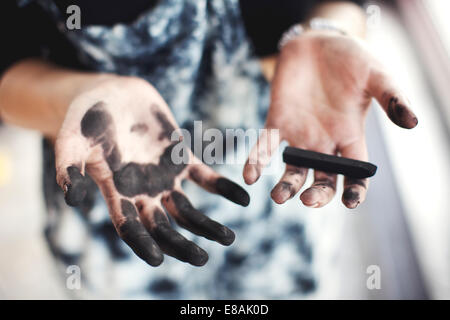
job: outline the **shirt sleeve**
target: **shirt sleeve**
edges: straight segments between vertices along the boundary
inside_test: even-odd
[[[276,53],[278,42],[284,32],[294,24],[300,22],[308,17],[310,11],[319,3],[325,1],[309,0],[240,0],[240,5],[241,13],[248,36],[252,42],[254,51],[257,56],[265,56]],[[363,0],[350,1],[360,5],[364,4]]]

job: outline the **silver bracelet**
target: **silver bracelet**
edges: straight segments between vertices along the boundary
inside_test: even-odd
[[[322,18],[312,18],[309,23],[309,28],[313,30],[330,30],[337,31],[343,35],[348,34],[342,29],[333,21],[328,19]],[[283,47],[289,42],[293,39],[301,35],[306,29],[300,24],[296,24],[291,27],[285,32],[283,34],[278,44],[279,51]]]

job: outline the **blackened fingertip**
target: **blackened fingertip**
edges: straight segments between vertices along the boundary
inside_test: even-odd
[[[388,107],[388,115],[391,120],[396,124],[401,127],[407,129],[412,129],[418,124],[418,120],[415,116],[405,105],[398,103],[398,98],[392,97],[389,102]]]
[[[277,204],[281,204],[295,196],[295,190],[290,182],[281,181],[272,189],[271,193],[271,197]]]
[[[147,232],[143,225],[137,220],[133,218],[128,218],[118,229],[120,237],[122,238],[133,251],[134,253],[148,264],[155,267],[160,265],[163,261],[164,257],[159,247],[153,239]]]
[[[353,209],[357,207],[360,203],[360,196],[359,192],[355,191],[351,188],[347,188],[344,192],[342,198],[344,203],[348,208]]]
[[[233,231],[228,228],[224,226],[223,227],[223,235],[218,239],[220,244],[227,246],[231,245],[235,240],[235,235]]]
[[[209,257],[206,251],[205,251],[201,248],[197,246],[196,246],[194,250],[195,252],[192,253],[190,259],[189,258],[189,263],[194,266],[198,266],[198,267],[202,266],[206,264],[209,258]]]
[[[161,265],[163,263],[164,259],[164,257],[162,253],[160,253],[156,255],[151,255],[147,258],[144,261],[148,264],[153,267],[157,267]]]
[[[250,202],[250,198],[247,192],[240,186],[234,182],[228,179],[222,177],[217,179],[216,183],[216,187],[217,193],[221,195],[227,199],[237,204],[241,205],[245,207],[248,206]]]
[[[67,172],[70,180],[71,181],[66,183],[63,187],[63,191],[66,191],[64,196],[66,203],[70,206],[76,206],[80,204],[84,199],[86,195],[86,179],[81,173],[77,166],[71,166],[67,168]]]
[[[359,200],[360,196],[359,197],[359,192],[355,191],[351,188],[347,188],[344,192],[343,195],[343,199],[350,202],[354,202]]]

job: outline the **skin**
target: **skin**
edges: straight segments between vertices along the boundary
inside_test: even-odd
[[[118,233],[137,255],[152,266],[160,265],[164,253],[196,266],[204,265],[208,258],[207,253],[171,227],[169,216],[182,227],[196,234],[228,246],[234,241],[234,233],[224,226],[210,219],[194,208],[181,189],[182,179],[190,179],[208,191],[222,195],[229,200],[245,206],[249,203],[249,196],[241,187],[221,176],[189,153],[190,162],[185,165],[175,165],[168,160],[172,143],[168,135],[178,128],[168,106],[151,84],[137,78],[64,69],[36,59],[26,59],[15,64],[4,73],[0,81],[0,110],[2,119],[6,122],[39,131],[55,144],[57,181],[64,192],[67,203],[74,206],[79,205],[86,196],[87,174],[91,177],[99,187],[107,203],[112,221]],[[364,122],[371,99],[376,98],[394,123],[404,128],[411,128],[417,125],[417,119],[408,107],[409,103],[400,92],[388,74],[364,47],[360,38],[364,36],[365,16],[360,8],[345,2],[323,3],[314,9],[310,16],[328,18],[338,22],[349,35],[343,36],[333,31],[308,31],[286,45],[278,56],[268,57],[262,60],[262,70],[272,85],[271,103],[265,127],[280,129],[281,139],[275,141],[263,133],[250,155],[243,173],[246,183],[251,184],[256,182],[281,140],[287,140],[292,146],[367,161],[367,155],[364,131]],[[336,175],[315,171],[315,182],[301,194],[300,199],[307,206],[320,207],[331,201],[336,189]],[[270,194],[273,200],[280,204],[294,197],[305,183],[308,169],[286,166],[285,173]],[[354,208],[364,200],[369,181],[345,178],[342,200],[347,207]]]
[[[181,189],[181,180],[188,178],[212,192],[223,195],[228,199],[246,207],[249,202],[248,194],[238,185],[216,173],[190,154],[191,161],[187,163],[174,164],[171,159],[171,150],[176,143],[170,140],[172,132],[178,129],[169,108],[155,89],[145,81],[134,78],[114,78],[102,82],[77,96],[69,107],[55,143],[57,182],[65,192],[66,203],[77,206],[84,198],[85,175],[89,174],[98,185],[107,203],[112,220],[118,233],[137,255],[149,264],[155,266],[162,262],[164,253],[199,267],[208,261],[208,254],[193,242],[188,240],[172,228],[164,210],[181,226],[193,233],[224,245],[229,245],[234,241],[235,235],[231,230],[217,222],[210,219],[193,207]],[[195,179],[190,178],[193,171]]]
[[[284,46],[277,61],[272,82],[271,103],[266,122],[265,129],[280,129],[280,140],[272,141],[269,134],[263,134],[251,152],[243,173],[244,179],[247,184],[255,183],[281,141],[285,140],[292,146],[310,150],[364,161],[368,161],[367,148],[365,138],[365,120],[372,98],[377,99],[391,121],[400,127],[408,129],[414,128],[418,122],[417,118],[410,109],[408,101],[394,83],[391,77],[365,47],[360,39],[333,31],[308,30],[299,37],[292,40]],[[336,175],[315,170],[313,184],[301,193],[300,198],[304,205],[315,208],[322,207],[331,201],[336,191]],[[284,174],[271,193],[272,199],[277,203],[282,204],[296,195],[304,185],[308,168],[298,168],[287,165]],[[342,201],[347,208],[354,208],[364,201],[368,185],[368,179],[352,179],[345,177]]]

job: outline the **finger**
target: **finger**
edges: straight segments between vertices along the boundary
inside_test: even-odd
[[[184,228],[195,234],[220,243],[227,246],[234,242],[235,236],[233,232],[228,228],[206,216],[196,209],[195,209],[181,190],[171,192],[169,196],[163,198],[163,205],[179,225]]]
[[[234,182],[220,175],[211,168],[203,163],[197,158],[193,158],[193,164],[189,168],[189,178],[203,188],[210,192],[218,194],[235,203],[247,207],[250,201],[250,198],[247,192],[240,186]]]
[[[188,240],[171,227],[170,223],[166,215],[160,207],[154,206],[144,205],[140,211],[143,222],[147,229],[162,251],[167,254],[179,260],[190,263],[195,266],[203,266],[208,260],[208,254],[193,242]]]
[[[86,194],[86,188],[87,180],[84,174],[84,170],[87,148],[86,141],[76,136],[68,136],[60,135],[55,144],[55,158],[56,176],[57,182],[64,192],[66,203],[71,206],[77,206],[82,202]]]
[[[262,171],[269,163],[271,159],[272,154],[276,151],[281,141],[277,129],[269,129],[264,129],[259,138],[257,143],[250,152],[249,157],[244,167],[243,173],[244,181],[248,184],[252,184],[256,182],[261,175]]]
[[[271,197],[276,203],[281,204],[285,202],[295,196],[300,190],[306,181],[308,169],[304,168],[297,167],[290,165],[286,165],[285,173],[277,184],[271,191]]]
[[[315,208],[321,207],[325,205],[331,201],[336,191],[336,187],[337,175],[328,173],[321,171],[315,170],[314,175],[314,181],[312,185],[301,194],[300,198],[304,205]]]
[[[132,249],[135,254],[151,266],[159,266],[163,261],[163,255],[159,247],[141,222],[135,206],[131,201],[123,198],[121,199],[118,193],[114,191],[114,185],[112,179],[108,179],[98,184],[107,203],[111,219],[119,235],[126,244]]]
[[[357,207],[361,203],[365,200],[366,195],[369,182],[368,178],[362,179],[357,179],[348,177],[344,177],[344,189],[342,197],[342,201],[346,207],[352,209]],[[366,143],[364,137],[362,139],[340,149],[341,156],[348,158],[364,161],[368,161],[368,155]]]
[[[409,102],[393,82],[390,76],[384,72],[376,71],[372,71],[369,80],[369,93],[376,98],[392,122],[401,127],[409,129],[413,128],[418,124],[418,120],[414,113],[409,109]]]

